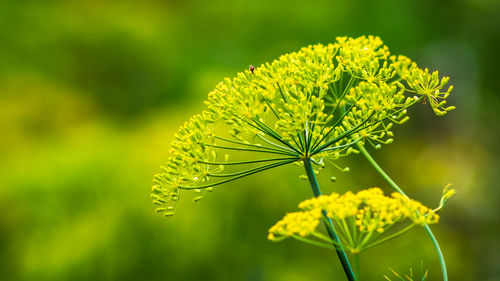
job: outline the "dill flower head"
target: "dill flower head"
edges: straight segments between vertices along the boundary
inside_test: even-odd
[[[243,72],[218,84],[205,101],[206,110],[192,117],[180,128],[173,141],[171,155],[161,173],[155,175],[152,198],[159,207],[157,211],[167,216],[172,215],[183,191],[189,190],[195,193],[194,201],[200,199],[215,186],[269,169],[306,159],[318,164],[337,159],[356,151],[353,147],[356,143],[373,145],[377,148],[393,141],[392,126],[408,120],[407,109],[425,98],[436,113],[442,115],[454,108],[444,106],[451,89],[443,90],[449,78],[439,78],[438,73],[419,68],[416,63],[405,57],[392,55],[379,37],[363,36],[358,38],[338,37],[335,43],[312,45],[282,56],[271,63],[266,63]]]
[[[298,238],[303,241],[316,243],[324,243],[328,248],[330,244],[336,244],[330,238],[320,233],[316,228],[322,218],[322,212],[333,222],[338,233],[342,246],[354,253],[356,253],[379,244],[402,233],[416,225],[434,224],[439,222],[439,217],[435,211],[414,200],[409,199],[398,193],[393,193],[389,196],[385,196],[380,188],[371,188],[354,193],[349,191],[341,195],[334,193],[330,195],[324,195],[303,201],[298,206],[303,210],[288,214],[281,220],[269,229],[269,239],[275,241],[291,237]],[[383,235],[395,225],[404,222],[409,222],[409,226],[393,234]],[[308,235],[321,241],[317,241],[304,239]]]

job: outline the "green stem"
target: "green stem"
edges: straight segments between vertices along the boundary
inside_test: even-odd
[[[331,250],[337,248],[337,246],[321,242],[320,242],[297,235],[293,235],[292,237],[298,240],[309,244],[315,246],[320,247]]]
[[[198,161],[198,163],[210,165],[220,166],[221,165],[225,166],[230,165],[237,165],[252,164],[256,163],[269,162],[283,160],[287,160],[296,159],[298,158],[269,158],[267,159],[263,159],[244,161],[224,162],[216,162],[202,161]]]
[[[358,143],[357,142],[357,146],[363,155],[374,168],[393,188],[404,196],[408,198],[408,197],[399,187],[385,172],[378,164],[363,146]],[[438,256],[440,262],[442,273],[443,281],[448,281],[447,272],[445,261],[443,255],[436,238],[430,229],[428,225],[424,225],[424,227],[433,244]]]
[[[341,263],[348,280],[351,281],[356,281],[352,268],[347,258],[347,256],[336,233],[331,219],[326,216],[326,212],[324,210],[322,215],[326,218],[325,225],[328,233],[332,240],[336,242],[337,246],[336,247],[336,251]],[[322,194],[317,181],[309,158],[305,158],[303,161],[305,170],[309,180],[313,193],[316,198]]]
[[[366,250],[375,246],[381,244],[390,240],[408,231],[415,226],[415,224],[411,224],[405,228],[393,234],[375,242],[366,246],[367,247],[363,247],[363,250]]]
[[[351,235],[349,227],[348,227],[346,222],[345,219],[342,219],[341,221],[345,230],[346,235],[351,246],[354,246],[354,242]]]
[[[357,253],[353,255],[354,257],[354,261],[356,273],[356,276],[358,281],[361,280],[360,277],[360,266],[359,257],[359,253]]]
[[[201,189],[215,186],[235,180],[241,178],[260,172],[269,169],[273,168],[292,163],[298,160],[299,159],[295,159],[293,160],[283,161],[264,166],[254,169],[243,172],[230,178],[213,183],[203,185],[195,186],[178,186],[179,189],[191,190],[196,189]]]
[[[242,148],[226,146],[214,145],[209,144],[205,144],[205,146],[222,149],[232,150],[239,151],[246,151],[253,152],[266,153],[277,154],[282,155],[293,156],[297,156],[300,154],[292,154],[288,152],[283,152],[276,150],[267,150],[258,148],[254,149]]]

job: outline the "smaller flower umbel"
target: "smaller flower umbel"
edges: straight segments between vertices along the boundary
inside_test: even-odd
[[[439,217],[436,213],[437,209],[433,210],[414,200],[408,199],[398,193],[392,193],[390,197],[384,195],[380,188],[372,188],[356,193],[348,192],[342,195],[337,194],[325,195],[303,201],[299,206],[302,211],[290,213],[270,228],[268,239],[278,241],[291,237],[314,245],[332,249],[336,248],[331,245],[341,246],[352,254],[356,254],[401,235],[417,225],[434,224],[438,222]],[[326,211],[326,216],[332,220],[337,231],[341,245],[319,231],[317,227],[322,219],[322,210]],[[451,193],[445,192],[447,197],[444,201],[448,199]],[[392,227],[402,225],[396,230]],[[444,203],[439,206],[440,210]]]

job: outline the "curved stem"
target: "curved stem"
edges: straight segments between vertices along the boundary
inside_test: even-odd
[[[336,233],[331,219],[326,216],[326,212],[323,210],[323,215],[325,218],[325,226],[330,237],[337,244],[336,251],[341,263],[348,280],[351,281],[356,281],[352,268],[347,258],[347,256]],[[307,176],[314,195],[316,198],[322,194],[317,181],[309,158],[303,160]]]
[[[363,155],[374,168],[393,188],[404,196],[408,198],[408,197],[401,189],[385,172],[372,157],[364,147],[357,142],[357,146]],[[436,238],[435,237],[428,225],[424,225],[424,227],[433,244],[438,256],[440,263],[443,277],[443,281],[448,281],[447,272],[445,261],[443,255]]]

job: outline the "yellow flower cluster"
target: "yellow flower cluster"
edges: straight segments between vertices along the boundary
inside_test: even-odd
[[[299,235],[304,237],[314,232],[320,221],[321,215],[321,209],[314,209],[308,211],[288,213],[283,219],[276,224],[269,230],[269,234],[268,238],[271,240],[277,239],[277,236],[282,237],[286,237],[295,235]]]
[[[449,111],[450,111],[456,108],[452,106],[445,107],[447,102],[445,100],[449,95],[453,88],[451,85],[446,92],[439,92],[444,88],[448,82],[450,78],[446,77],[439,79],[438,71],[434,71],[431,75],[426,67],[424,70],[417,68],[412,68],[409,72],[407,80],[410,87],[414,92],[427,98],[436,115],[440,116],[444,115]]]
[[[217,151],[209,146],[214,141],[211,127],[214,120],[204,114],[205,116],[199,115],[195,115],[187,122],[183,126],[174,137],[172,144],[171,155],[166,166],[162,166],[163,172],[156,175],[153,180],[154,184],[152,188],[152,193],[153,203],[160,206],[155,210],[165,215],[166,217],[174,214],[175,207],[180,196],[180,188],[187,186],[194,186],[206,183],[210,179],[209,175],[221,171],[224,167],[212,165],[204,164],[217,159]],[[201,199],[205,190],[197,189],[193,189],[198,195],[195,200]]]
[[[316,227],[321,220],[321,210],[325,211],[328,218],[332,219],[340,237],[347,247],[353,251],[359,251],[373,243],[373,239],[378,238],[375,233],[382,234],[398,222],[408,221],[416,225],[433,224],[438,222],[439,217],[433,210],[414,200],[409,199],[398,193],[392,193],[390,197],[384,195],[380,188],[370,188],[357,193],[347,192],[341,195],[334,193],[330,195],[324,195],[301,202],[299,206],[303,211],[292,213],[287,215],[269,230],[269,240],[278,240],[298,234],[304,236],[318,233]]]
[[[155,176],[152,196],[155,203],[160,205],[158,211],[167,210],[165,214],[170,216],[184,189],[200,193],[217,185],[275,167],[308,158],[333,160],[357,151],[352,147],[357,143],[369,143],[376,147],[392,142],[393,134],[391,130],[394,123],[400,124],[408,120],[407,108],[426,98],[436,114],[442,115],[454,108],[445,106],[451,87],[445,92],[441,92],[449,78],[439,78],[437,72],[431,74],[404,56],[392,56],[379,37],[363,36],[358,38],[338,37],[335,43],[312,45],[282,56],[276,60],[237,74],[233,79],[227,78],[208,94],[205,111],[192,117],[177,133],[172,144],[172,153],[161,173]],[[249,158],[229,163],[224,154],[243,150]],[[263,165],[250,169],[242,169],[249,163]],[[256,160],[271,154],[275,157],[270,159]],[[232,166],[232,171],[227,174],[227,166]],[[197,194],[196,201],[202,195]]]

